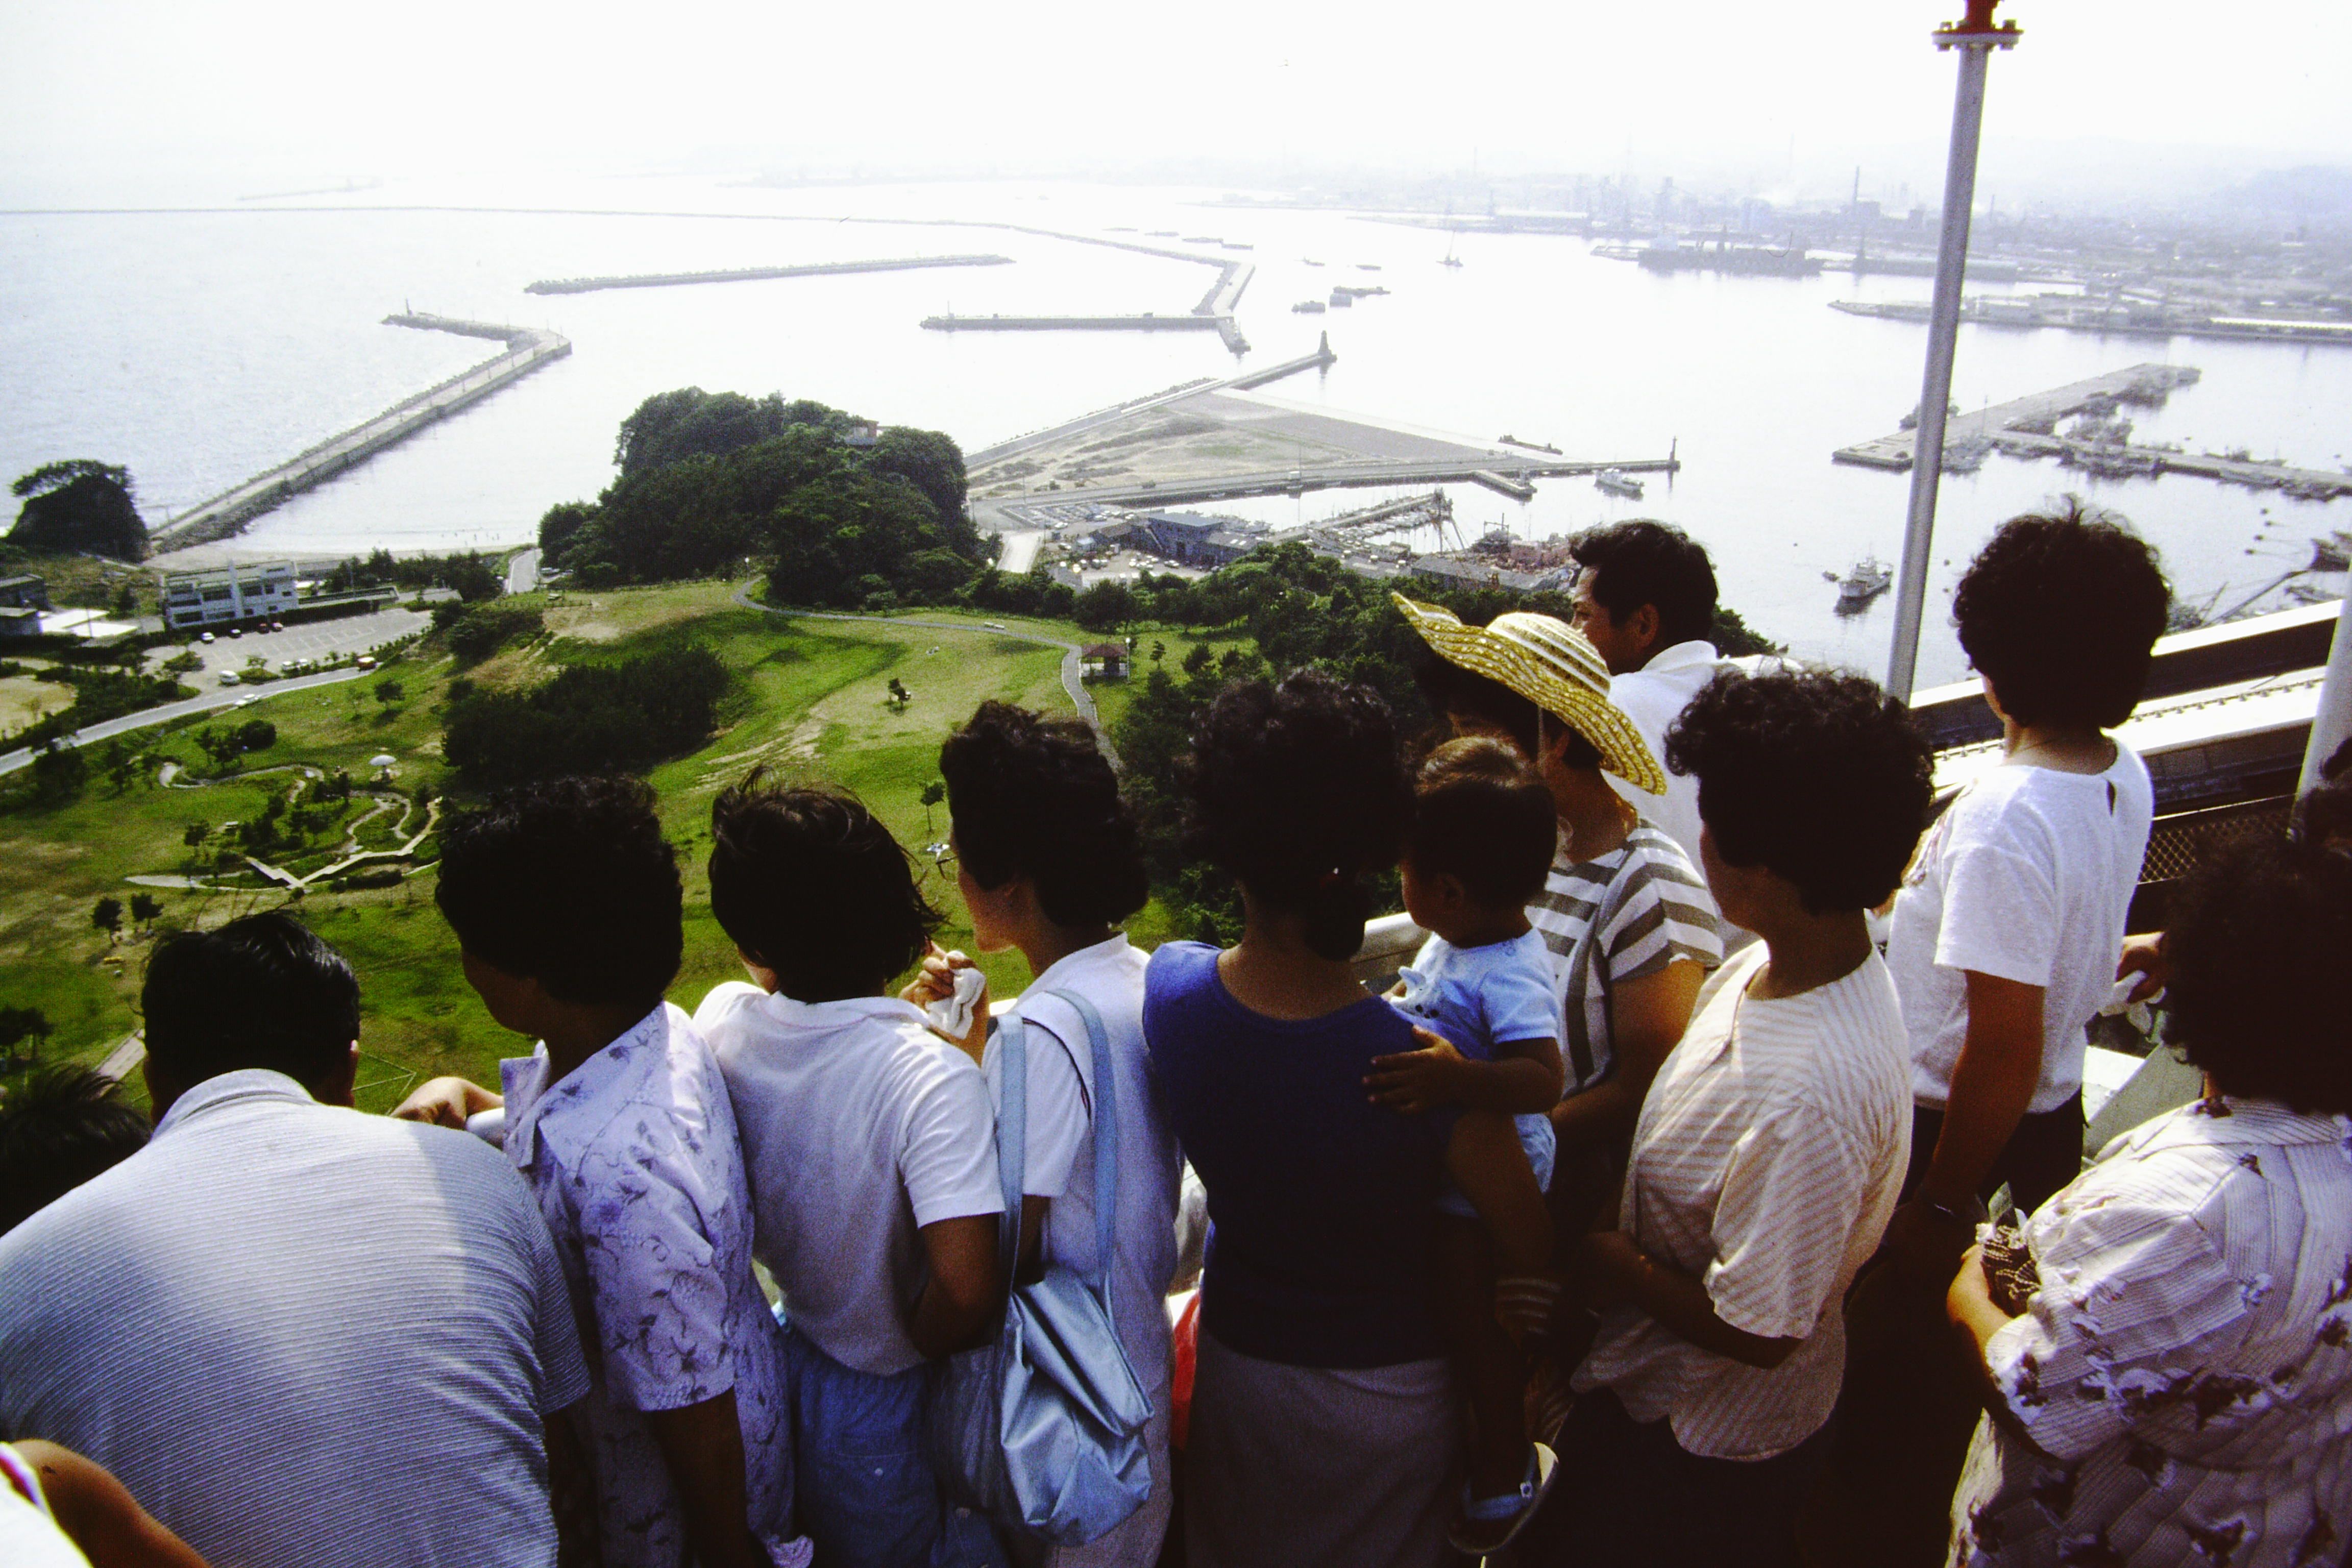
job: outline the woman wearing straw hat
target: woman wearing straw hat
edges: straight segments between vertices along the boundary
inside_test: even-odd
[[[1559,1149],[1551,1198],[1562,1235],[1580,1235],[1613,1179],[1651,1080],[1689,1021],[1705,974],[1724,957],[1717,909],[1700,874],[1672,838],[1637,816],[1602,776],[1605,771],[1658,795],[1665,776],[1630,718],[1610,701],[1606,663],[1580,631],[1552,616],[1512,611],[1484,626],[1466,626],[1448,611],[1396,595],[1396,604],[1434,655],[1415,671],[1425,696],[1458,733],[1491,733],[1511,741],[1533,761],[1552,793],[1561,828],[1560,848],[1544,889],[1528,913],[1553,953],[1568,1087],[1553,1118]]]

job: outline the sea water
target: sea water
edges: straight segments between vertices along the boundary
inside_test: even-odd
[[[1709,546],[1728,603],[1800,655],[1883,671],[1893,598],[1843,619],[1824,574],[1900,553],[1909,476],[1832,465],[1833,448],[1892,431],[1918,397],[1924,328],[1831,311],[1832,299],[1925,299],[1928,279],[1654,275],[1565,236],[1449,235],[1340,213],[1218,206],[1216,192],[1039,184],[751,189],[664,180],[468,211],[439,191],[383,189],[298,210],[261,203],[185,212],[0,213],[0,475],[81,456],[128,465],[152,526],[496,351],[490,342],[379,324],[402,309],[558,330],[574,353],[256,521],[240,543],[284,554],[502,546],[529,541],[548,505],[593,496],[611,478],[615,426],[646,395],[677,386],[812,397],[882,421],[944,429],[971,450],[1126,398],[1306,353],[1328,331],[1338,363],[1266,387],[1266,395],[1490,442],[1506,433],[1588,459],[1682,458],[1633,502],[1574,479],[1543,480],[1532,502],[1453,486],[1461,531],[1542,537],[1633,515],[1675,521]],[[1969,409],[2150,360],[2198,365],[2204,377],[2159,411],[2129,410],[2137,437],[2337,468],[2352,445],[2352,349],[1962,329],[1952,399]],[[2000,520],[2071,489],[2123,512],[2159,546],[2180,595],[2224,608],[2309,557],[2309,537],[2352,525],[2352,504],[2301,502],[2181,476],[2116,481],[1999,456],[1942,484],[1922,683],[1963,673],[1943,606],[1970,552]],[[1257,268],[1236,316],[1254,348],[1243,361],[1202,333],[937,333],[919,325],[931,313],[1186,313],[1216,275],[1211,268],[979,225],[1008,224],[1171,247]],[[535,296],[532,279],[976,252],[1011,256],[1014,265]],[[1281,524],[1308,521],[1378,499],[1381,492],[1330,491],[1221,504],[1218,509]],[[1392,290],[1319,316],[1289,310],[1341,282]],[[1181,243],[1199,234],[1252,245],[1247,252]]]

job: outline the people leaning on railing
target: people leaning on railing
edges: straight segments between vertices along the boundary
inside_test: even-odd
[[[1148,894],[1135,816],[1084,728],[988,702],[941,749],[959,886],[979,952],[1018,949],[1036,979],[992,1010],[891,834],[852,795],[750,775],[712,805],[711,906],[751,979],[713,987],[692,1017],[665,1002],[684,943],[680,868],[642,782],[563,779],[499,795],[446,828],[436,897],[490,1016],[534,1043],[490,1089],[436,1079],[388,1119],[352,1111],[359,984],[334,951],[282,911],[159,942],[143,984],[152,1138],[100,1081],[39,1080],[0,1110],[0,1445],[52,1443],[58,1497],[10,1469],[0,1554],[70,1552],[93,1520],[91,1562],[290,1565],[827,1563],[845,1568],[1447,1568],[1463,1546],[1537,1568],[1820,1563],[2298,1568],[2341,1559],[2352,1522],[2352,1017],[2336,994],[2352,934],[2352,794],[2335,773],[2299,805],[2293,839],[2239,847],[2194,878],[2170,932],[2122,947],[2119,921],[2149,815],[2147,775],[2103,731],[2129,710],[2165,595],[2153,552],[2125,531],[2072,513],[2007,524],[1962,580],[1958,621],[2007,729],[2007,757],[1924,837],[1931,753],[1910,717],[1858,676],[1721,674],[1676,710],[1664,757],[1697,803],[1700,868],[1634,807],[1667,778],[1580,633],[1525,613],[1479,626],[1407,603],[1438,728],[1415,772],[1381,698],[1320,671],[1229,685],[1205,710],[1178,777],[1184,850],[1238,885],[1240,940],[1139,950],[1119,929]],[[2204,1100],[2125,1134],[2079,1176],[2081,1020],[2112,986],[2116,952],[2169,994],[2172,1035],[2208,1078]],[[1167,1320],[1188,1189],[1209,1214],[1195,1338]],[[2029,1216],[1978,1232],[1960,1206],[2004,1182]],[[1048,1531],[1029,1503],[1081,1474],[1093,1491]],[[1864,919],[1901,880],[1893,951],[1880,958]],[[1409,918],[1367,921],[1402,852]],[[1723,964],[1717,910],[1761,940]]]

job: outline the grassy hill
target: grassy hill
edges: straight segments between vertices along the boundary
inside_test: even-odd
[[[943,735],[988,696],[1052,711],[1070,710],[1058,678],[1061,651],[987,630],[984,617],[1072,641],[1087,640],[1075,626],[941,610],[913,613],[950,629],[774,615],[736,604],[733,584],[709,582],[589,594],[543,606],[548,636],[460,673],[447,657],[411,656],[362,680],[273,697],[236,715],[275,722],[276,744],[241,759],[237,776],[195,788],[157,782],[163,761],[201,775],[214,767],[194,740],[201,723],[137,735],[152,762],[123,791],[97,779],[77,802],[51,810],[19,808],[0,817],[0,1005],[40,1007],[56,1027],[44,1059],[97,1059],[136,1026],[135,999],[149,939],[128,931],[114,943],[89,919],[98,899],[149,891],[163,902],[163,928],[205,926],[289,901],[283,889],[141,889],[128,876],[180,876],[198,868],[184,837],[192,823],[207,826],[206,858],[221,846],[223,824],[252,822],[309,771],[373,781],[370,757],[393,754],[392,790],[441,792],[447,772],[438,753],[441,711],[453,678],[492,688],[531,684],[558,666],[618,660],[674,641],[709,647],[740,679],[709,744],[650,773],[687,869],[687,952],[671,999],[690,1009],[712,983],[742,976],[730,945],[709,914],[705,870],[711,796],[759,764],[856,790],[911,850],[946,835],[946,812],[920,805]],[[495,1082],[495,1061],[526,1044],[493,1026],[460,977],[455,943],[433,906],[429,867],[389,887],[303,895],[299,912],[352,962],[363,988],[362,1105],[387,1109],[416,1078],[453,1070]],[[968,946],[969,930],[950,867],[929,872],[928,889],[951,917],[942,942]],[[982,959],[1002,995],[1028,979],[1018,953]],[[388,810],[359,836],[362,847],[388,842],[395,818]],[[902,711],[886,702],[887,681],[896,677],[914,696]],[[303,871],[331,858],[323,838],[313,853],[287,862]],[[378,699],[380,679],[399,683],[397,701]]]

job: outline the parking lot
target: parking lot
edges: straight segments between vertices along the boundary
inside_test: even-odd
[[[278,674],[289,660],[314,660],[330,656],[363,652],[383,642],[424,629],[428,624],[427,615],[404,608],[391,608],[364,615],[289,626],[283,632],[261,633],[247,627],[239,637],[215,631],[214,643],[193,642],[187,646],[205,661],[202,670],[181,678],[190,685],[215,686],[221,670],[242,670],[256,654],[265,658],[270,670]],[[151,668],[184,650],[167,646],[150,653]]]

